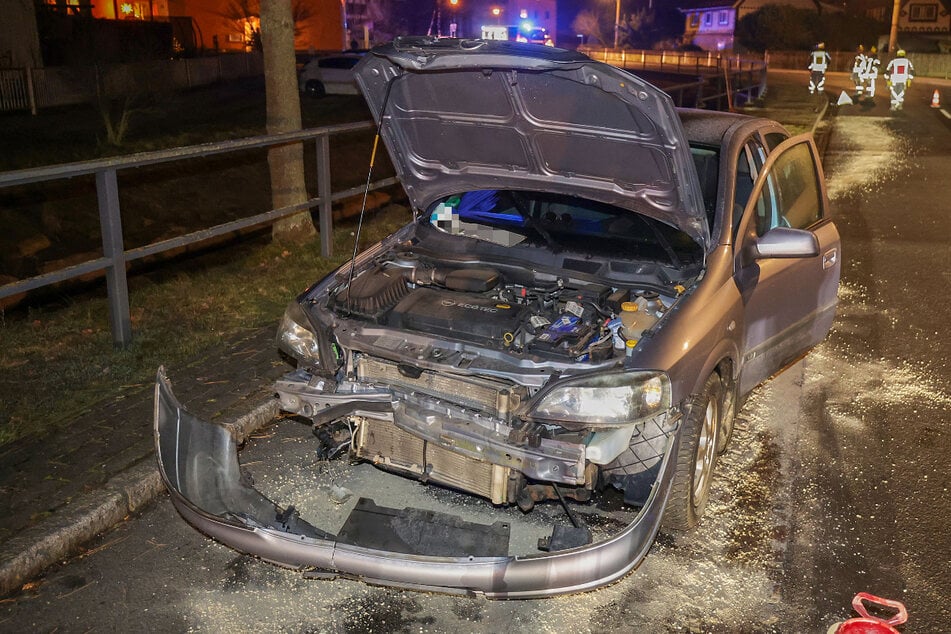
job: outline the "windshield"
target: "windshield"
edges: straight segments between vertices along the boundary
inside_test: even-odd
[[[522,245],[547,247],[554,252],[564,251],[613,259],[640,259],[661,260],[677,266],[695,262],[702,257],[699,246],[686,233],[651,218],[611,205],[576,197],[542,192],[503,190],[479,190],[446,197],[431,208],[428,221],[436,228],[447,233],[477,238],[506,246]]]

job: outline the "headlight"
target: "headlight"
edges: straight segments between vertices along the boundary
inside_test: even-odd
[[[548,392],[542,395],[532,413],[533,417],[563,422],[593,425],[615,425],[628,424],[657,415],[670,407],[671,396],[670,383],[666,374],[655,371],[637,371],[580,377],[563,381]]]
[[[318,339],[316,334],[312,329],[303,309],[297,301],[293,301],[287,306],[278,331],[277,340],[278,347],[286,353],[307,364],[313,366],[320,365],[320,356]]]

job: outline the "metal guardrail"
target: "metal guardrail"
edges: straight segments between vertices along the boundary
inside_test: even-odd
[[[609,64],[628,69],[657,70],[681,74],[688,72],[720,72],[724,69],[729,70],[765,70],[766,62],[761,59],[742,58],[738,55],[727,56],[710,52],[700,52],[656,50],[600,49],[584,47],[579,49],[590,57]]]
[[[332,191],[330,165],[330,135],[373,129],[371,121],[321,127],[276,135],[263,135],[239,140],[211,143],[117,157],[0,173],[0,188],[37,183],[95,174],[103,253],[102,257],[37,276],[0,286],[0,299],[95,272],[105,271],[109,308],[109,317],[114,343],[117,347],[125,347],[132,341],[126,263],[250,227],[270,223],[295,213],[317,207],[319,215],[319,228],[322,256],[329,257],[332,252],[332,202],[363,193],[364,187],[360,186],[337,192]],[[117,172],[121,170],[200,157],[313,140],[316,144],[317,196],[301,203],[276,209],[129,250],[125,250],[121,220]],[[398,178],[392,177],[371,182],[370,189],[377,189],[398,183]]]
[[[767,64],[764,60],[743,58],[737,55],[728,56],[707,52],[690,52],[657,50],[603,49],[584,47],[579,49],[590,57],[626,70],[638,70],[697,76],[697,80],[663,88],[674,100],[679,107],[703,107],[713,101],[716,109],[722,109],[724,101],[731,108],[737,95],[749,99],[760,96],[765,92]]]

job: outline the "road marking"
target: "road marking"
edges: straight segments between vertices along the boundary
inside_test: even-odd
[[[940,111],[946,118],[951,119],[951,113],[949,113],[946,109],[942,108],[941,107]]]

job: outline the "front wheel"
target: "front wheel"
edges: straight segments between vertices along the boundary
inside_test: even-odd
[[[706,380],[701,391],[687,399],[681,432],[681,438],[672,486],[662,524],[667,528],[675,530],[690,530],[698,524],[707,504],[717,452],[717,445],[722,416],[722,387],[718,375],[714,373]]]

